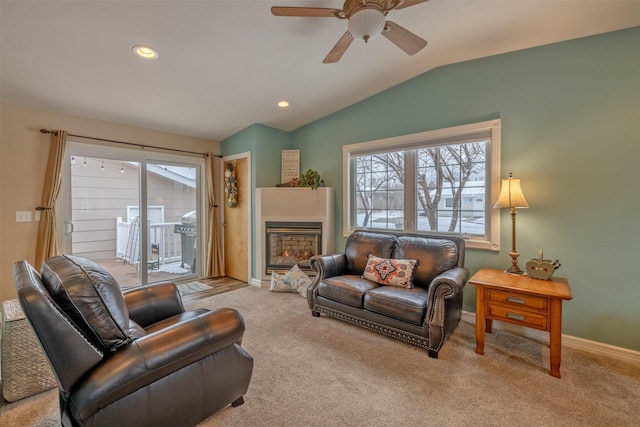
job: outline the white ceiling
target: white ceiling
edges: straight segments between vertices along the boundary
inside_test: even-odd
[[[640,25],[640,0],[433,0],[391,13],[386,17],[430,42],[424,50],[410,57],[382,36],[366,44],[355,41],[337,64],[322,64],[323,58],[346,30],[346,21],[333,18],[274,17],[270,12],[271,5],[342,8],[341,0],[284,0],[62,1],[0,0],[0,91],[1,101],[219,141],[256,122],[289,132],[438,66]],[[137,44],[147,44],[159,50],[159,59],[147,62],[133,55],[131,47]],[[292,103],[288,109],[277,108],[276,103],[284,98]]]

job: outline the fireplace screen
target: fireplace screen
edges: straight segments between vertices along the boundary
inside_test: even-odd
[[[301,269],[305,271],[311,271],[309,260],[313,256],[321,253],[322,231],[322,222],[277,222],[266,222],[265,232],[266,236],[265,242],[266,242],[265,254],[266,258],[266,274],[271,274],[273,271],[280,272],[288,270],[296,264]]]

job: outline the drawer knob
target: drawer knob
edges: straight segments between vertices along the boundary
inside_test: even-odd
[[[525,300],[524,298],[520,298],[514,297],[508,296],[510,297],[506,297],[506,301],[508,302],[520,304],[525,304]]]
[[[508,312],[506,313],[506,317],[512,319],[520,321],[524,321],[526,316],[514,313]]]

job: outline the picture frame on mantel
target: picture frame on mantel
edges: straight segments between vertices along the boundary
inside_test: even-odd
[[[295,179],[300,179],[300,152],[299,148],[294,150],[282,150],[281,171],[281,184],[288,183]]]

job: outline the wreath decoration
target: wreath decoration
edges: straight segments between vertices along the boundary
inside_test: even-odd
[[[225,167],[225,193],[227,205],[228,207],[233,208],[237,206],[238,200],[237,179],[236,181],[234,167],[232,163],[227,163]]]

